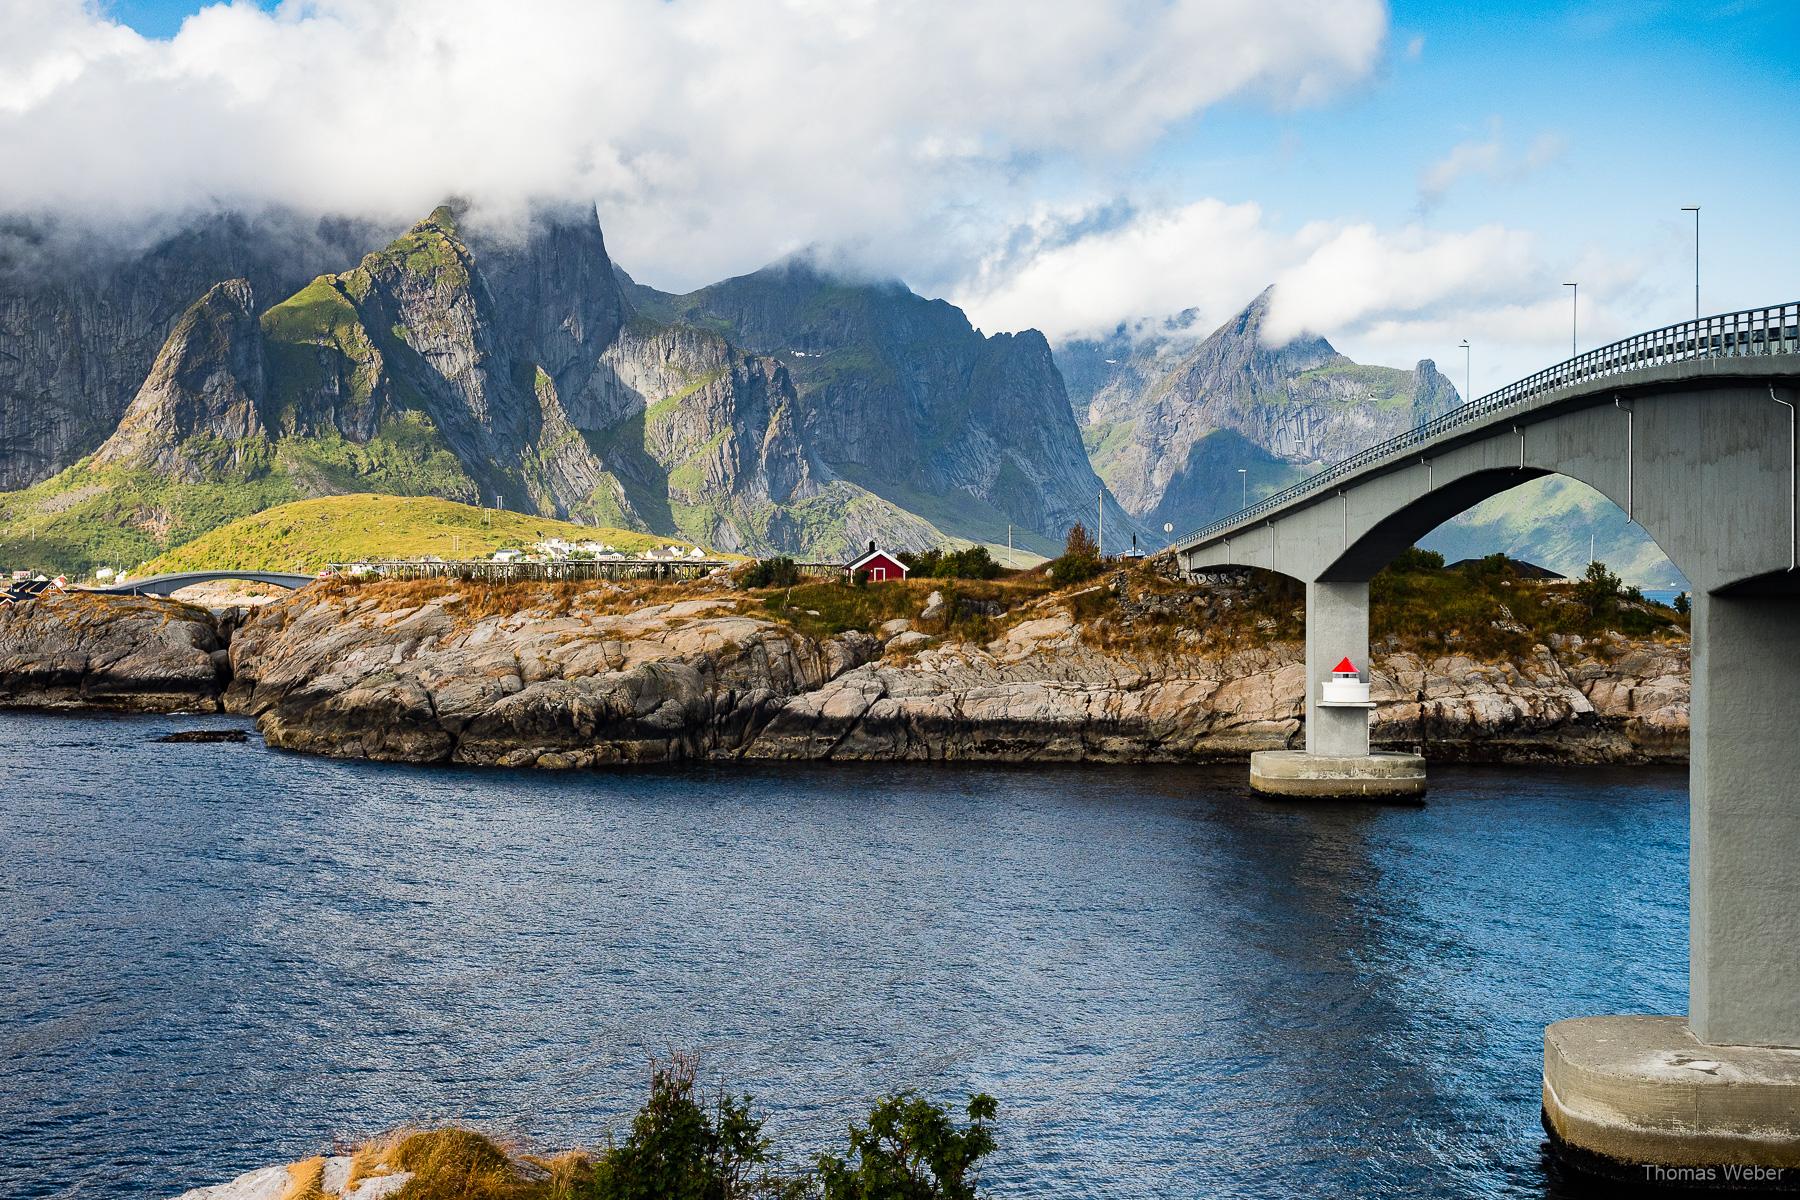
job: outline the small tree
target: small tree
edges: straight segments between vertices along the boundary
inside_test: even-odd
[[[694,1056],[676,1055],[669,1064],[652,1064],[651,1097],[634,1118],[628,1139],[604,1152],[594,1163],[588,1196],[595,1200],[740,1200],[751,1196],[798,1195],[795,1186],[772,1179],[767,1171],[771,1141],[762,1136],[761,1122],[749,1114],[750,1097],[731,1097],[721,1092],[711,1111],[695,1097],[698,1062]]]
[[[1082,523],[1078,522],[1068,532],[1065,544],[1064,557],[1100,558],[1100,548]]]
[[[865,1126],[851,1125],[849,1158],[823,1155],[816,1160],[823,1200],[977,1200],[980,1160],[993,1152],[997,1144],[991,1124],[997,1116],[997,1101],[987,1094],[972,1095],[967,1104],[968,1126],[959,1129],[949,1110],[909,1090],[878,1099]]]
[[[1691,611],[1691,601],[1689,595],[1686,591],[1681,591],[1674,599],[1672,605],[1675,612],[1681,615],[1689,615]]]
[[[1066,540],[1064,554],[1049,565],[1048,575],[1059,586],[1067,586],[1085,581],[1100,573],[1105,568],[1098,547],[1083,525],[1078,523],[1070,529]]]
[[[1621,578],[1597,560],[1589,564],[1584,576],[1575,586],[1576,598],[1592,618],[1599,618],[1616,610],[1622,591]]]

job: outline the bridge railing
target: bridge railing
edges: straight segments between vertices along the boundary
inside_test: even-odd
[[[1185,545],[1207,539],[1318,490],[1330,483],[1451,430],[1525,403],[1548,392],[1598,378],[1666,363],[1703,359],[1800,354],[1800,302],[1705,317],[1645,332],[1576,356],[1456,408],[1413,429],[1352,455],[1297,483],[1261,499],[1238,512],[1211,522],[1176,541]]]

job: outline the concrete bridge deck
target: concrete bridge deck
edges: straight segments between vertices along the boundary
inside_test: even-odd
[[[290,589],[302,588],[315,580],[316,576],[292,573],[252,571],[214,570],[166,573],[105,587],[86,589],[100,594],[169,596],[179,589],[196,584],[219,580],[240,580],[267,584]]]

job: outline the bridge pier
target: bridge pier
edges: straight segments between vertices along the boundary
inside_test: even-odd
[[[1556,1142],[1581,1165],[1622,1179],[1800,1189],[1800,940],[1794,918],[1800,899],[1800,743],[1790,696],[1800,667],[1800,603],[1792,596],[1697,596],[1693,613],[1690,774],[1690,974],[1688,1018],[1612,1016],[1560,1021],[1545,1031],[1543,1121]]]
[[[1414,754],[1371,753],[1369,721],[1373,705],[1365,700],[1327,700],[1322,689],[1338,664],[1347,657],[1357,669],[1357,680],[1366,687],[1369,680],[1369,582],[1309,581],[1306,586],[1306,646],[1305,751],[1263,751],[1252,754],[1250,774],[1252,790],[1280,796],[1318,798],[1414,799],[1425,791],[1424,758]]]

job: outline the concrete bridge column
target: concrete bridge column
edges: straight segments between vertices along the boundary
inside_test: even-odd
[[[1581,1166],[1628,1181],[1800,1190],[1800,764],[1800,721],[1795,717],[1794,682],[1800,675],[1800,601],[1793,596],[1699,596],[1695,598],[1690,723],[1690,964],[1688,1016],[1601,1016],[1560,1021],[1545,1030],[1543,1121],[1563,1152]]]
[[[1369,680],[1369,583],[1310,582],[1306,586],[1306,643],[1307,693],[1305,703],[1305,747],[1307,754],[1337,757],[1361,757],[1370,754],[1369,710],[1365,708],[1323,705],[1320,684],[1331,676],[1332,668],[1347,656],[1358,668],[1363,683]]]
[[[1702,595],[1695,601],[1690,726],[1690,1027],[1700,1042],[1800,1048],[1800,745],[1800,605],[1791,596],[1727,597]]]
[[[1296,797],[1418,798],[1425,790],[1424,759],[1414,754],[1370,753],[1370,715],[1373,706],[1364,700],[1330,701],[1321,689],[1342,659],[1350,658],[1363,685],[1369,682],[1369,582],[1311,582],[1306,585],[1306,639],[1305,750],[1262,751],[1251,755],[1251,786],[1259,792]]]

